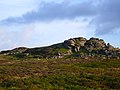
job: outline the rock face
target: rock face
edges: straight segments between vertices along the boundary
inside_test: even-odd
[[[105,56],[110,57],[114,57],[119,58],[120,56],[120,49],[117,49],[113,47],[113,46],[108,43],[108,44],[105,43],[103,39],[95,38],[90,38],[88,41],[86,38],[80,37],[78,38],[72,38],[68,40],[65,40],[63,44],[65,48],[69,49],[71,52],[76,53],[78,53],[74,56],[86,57],[87,58],[89,56],[95,56],[95,57],[99,55],[100,55],[105,58]],[[80,54],[81,53],[83,54]]]
[[[64,47],[70,49],[74,52],[79,52],[81,48],[83,48],[84,46],[84,48],[92,50],[97,49],[102,49],[107,47],[106,43],[105,44],[104,40],[96,38],[90,38],[88,41],[86,38],[80,37],[79,38],[75,38],[64,41]],[[112,47],[110,45],[108,47]]]
[[[65,40],[64,43],[64,47],[69,49],[74,52],[78,52],[79,51],[81,47],[83,47],[87,40],[86,38],[80,37],[78,38],[73,38],[72,40],[72,38],[68,40]]]
[[[113,58],[113,57],[117,59],[119,59],[120,57],[120,50],[119,48],[115,48],[111,45],[108,43],[107,45],[104,41],[104,40],[97,38],[90,38],[88,41],[87,39],[82,37],[77,37],[79,38],[73,38],[63,41],[65,42],[60,43],[45,47],[31,48],[23,48],[25,47],[16,48],[12,50],[4,51],[0,52],[0,54],[7,55],[13,55],[17,56],[16,55],[21,57],[22,55],[27,56],[32,56],[36,58],[62,58],[66,56],[70,56],[84,58],[86,59],[90,57],[99,57],[104,59],[107,58]]]
[[[93,48],[101,49],[106,47],[106,42],[105,44],[104,40],[96,38],[90,38],[90,40],[87,40],[86,44],[85,42],[85,46],[86,48],[95,49]]]

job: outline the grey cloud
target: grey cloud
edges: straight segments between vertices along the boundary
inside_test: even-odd
[[[46,2],[42,2],[37,10],[34,10],[25,14],[20,17],[8,17],[7,19],[1,20],[0,24],[1,23],[2,24],[9,24],[16,23],[21,24],[28,23],[39,22],[57,20],[55,19],[59,20],[64,19],[74,19],[78,17],[85,17],[92,16],[96,13],[94,7],[94,6],[91,1],[91,0],[89,2],[75,3],[71,3],[73,2],[66,3],[65,1],[61,3],[49,2],[50,3]]]
[[[96,29],[96,35],[101,35],[111,33],[118,31],[118,30],[120,27],[120,0],[105,0],[101,3],[100,4],[97,10],[97,14],[98,14],[94,20],[93,18],[93,24],[95,24],[97,28]]]
[[[120,0],[93,0],[85,1],[81,3],[73,3],[74,1],[65,2],[66,1],[64,0],[64,2],[58,3],[52,2],[44,2],[40,3],[39,7],[35,10],[26,13],[20,17],[9,17],[6,19],[0,21],[0,24],[4,25],[15,24],[15,23],[20,24],[27,24],[37,22],[48,22],[54,20],[61,20],[65,19],[74,20],[76,18],[84,17],[82,18],[89,17],[94,17],[91,22],[90,25],[92,24],[93,25],[96,27],[95,34],[97,35],[101,35],[116,32],[120,32]]]

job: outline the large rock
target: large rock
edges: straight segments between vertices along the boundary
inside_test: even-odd
[[[85,46],[86,48],[95,49],[102,49],[106,47],[106,42],[105,44],[104,40],[96,38],[90,38],[90,40],[87,40],[86,44],[85,42]]]
[[[80,38],[72,38],[68,40],[65,40],[64,43],[64,47],[69,49],[73,51],[74,52],[78,52],[80,48],[80,47],[84,46],[85,42],[86,44],[87,39],[82,37],[78,37]]]
[[[111,46],[109,42],[106,47],[106,49],[110,51],[114,51],[115,49],[112,45]]]

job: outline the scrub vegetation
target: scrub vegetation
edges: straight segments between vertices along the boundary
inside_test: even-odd
[[[120,60],[118,59],[104,59],[104,60],[99,58],[89,59],[72,58],[68,58],[64,59],[65,58],[57,59],[45,59],[27,58],[17,59],[11,56],[2,56],[1,54],[0,59],[0,90],[46,90],[95,90],[119,90],[120,88]]]

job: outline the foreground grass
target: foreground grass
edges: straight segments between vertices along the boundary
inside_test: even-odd
[[[46,59],[40,60],[35,59],[37,60],[30,59],[32,60],[6,60],[1,59],[0,62],[0,90],[20,90],[18,89],[27,90],[72,90],[115,90],[119,90],[120,88],[120,60],[116,60],[112,59],[110,60],[86,59],[88,60],[80,59],[70,59],[44,60]]]

